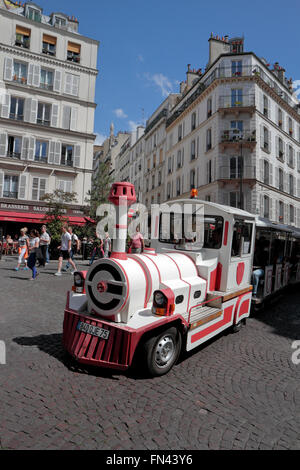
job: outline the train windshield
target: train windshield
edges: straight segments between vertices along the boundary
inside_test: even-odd
[[[160,215],[160,228],[159,241],[162,243],[173,244],[176,249],[180,250],[197,251],[203,248],[219,249],[222,243],[223,229],[223,218],[219,216],[214,216],[194,213],[189,215],[185,214],[177,214],[173,212]]]

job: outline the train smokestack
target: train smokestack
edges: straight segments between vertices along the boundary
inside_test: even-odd
[[[117,182],[112,185],[108,199],[111,203],[115,205],[116,211],[116,238],[113,242],[113,249],[111,257],[116,258],[123,259],[127,259],[126,250],[127,228],[127,221],[128,207],[136,202],[136,197],[134,185],[130,183],[126,182]]]

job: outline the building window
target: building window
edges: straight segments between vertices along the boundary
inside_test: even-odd
[[[263,163],[263,181],[265,184],[269,184],[269,162],[266,160],[264,160]]]
[[[235,156],[237,157],[231,157],[230,160],[230,179],[234,179],[241,178],[241,157],[239,156]]]
[[[212,162],[210,159],[207,163],[207,184],[210,184],[212,181]]]
[[[207,120],[212,114],[212,98],[209,98],[207,101]]]
[[[27,82],[27,65],[23,63],[14,61],[14,65],[13,80],[18,82],[19,83],[26,84]]]
[[[232,71],[232,76],[241,76],[242,74],[242,61],[232,61],[231,69]]]
[[[269,113],[269,106],[268,99],[266,95],[263,95],[263,112],[264,116],[268,117]]]
[[[52,71],[45,69],[41,69],[40,83],[40,87],[47,90],[53,90],[53,75],[54,77],[53,71]]]
[[[284,190],[284,183],[283,185],[284,178],[284,174],[282,169],[280,167],[278,170],[278,182],[279,190],[282,191]]]
[[[278,125],[281,129],[283,125],[283,114],[281,109],[279,107],[278,109]]]
[[[38,104],[37,121],[38,124],[46,126],[50,126],[50,120],[51,106],[50,104],[42,103],[39,102]]]
[[[263,216],[263,217],[268,218],[269,218],[269,197],[265,195],[264,198]]]
[[[269,132],[267,128],[265,127],[263,127],[263,147],[265,150],[269,150]]]
[[[46,142],[37,140],[36,142],[35,153],[35,161],[40,161],[46,163],[47,163],[47,159],[48,143]]]
[[[240,204],[240,201],[239,192],[230,192],[229,195],[229,204],[231,207],[235,207],[238,208]]]
[[[282,222],[284,221],[284,205],[282,201],[279,201],[279,221]]]
[[[56,37],[51,36],[44,34],[43,37],[42,49],[42,53],[45,54],[53,56],[57,55],[56,54],[56,44],[57,40]]]
[[[53,17],[53,24],[55,27],[62,28],[66,28],[66,19],[59,16],[54,15],[56,16]]]
[[[177,196],[180,195],[181,191],[181,179],[180,177],[176,179],[176,194]]]
[[[241,89],[231,89],[231,106],[233,107],[242,106],[243,102],[243,90]]]
[[[161,172],[158,172],[158,186],[162,185],[161,184]]]
[[[168,157],[168,173],[169,175],[172,171],[172,164],[171,157]]]
[[[192,140],[191,143],[191,161],[195,159],[196,158],[196,154],[195,149],[196,148],[195,144],[195,140]]]
[[[293,205],[291,205],[289,206],[290,220],[290,224],[293,224],[295,221],[295,210]]]
[[[24,117],[24,99],[17,97],[11,97],[10,112],[10,119],[15,119],[21,121],[23,121]]]
[[[33,177],[32,194],[32,200],[36,201],[41,199],[44,195],[46,191],[46,179],[44,178]]]
[[[294,194],[294,179],[293,175],[290,174],[289,177],[289,194],[293,196]]]
[[[27,18],[34,21],[41,22],[41,11],[37,9],[30,7],[27,4],[26,18]]]
[[[10,136],[9,134],[8,139],[8,145],[7,156],[11,158],[15,158],[19,159],[21,158],[21,154],[22,138],[20,137]]]
[[[211,149],[212,147],[212,133],[211,129],[207,129],[206,134],[206,149],[207,151]]]
[[[15,45],[21,47],[28,49],[29,49],[30,45],[30,33],[31,33],[30,29],[25,28],[21,26],[16,26],[16,36]]]
[[[293,136],[293,122],[291,118],[288,118],[288,131],[290,136]]]
[[[178,127],[178,142],[182,140],[182,125],[181,123]]]
[[[191,131],[193,131],[196,127],[196,113],[194,113],[196,112],[192,113],[191,118]]]
[[[283,141],[279,136],[278,138],[278,158],[281,160],[285,159],[284,158],[284,145]]]
[[[12,198],[17,199],[18,197],[18,184],[19,180],[18,176],[12,175],[4,175],[4,179],[3,196],[5,198]]]
[[[155,175],[152,175],[152,189],[156,188],[155,187]]]
[[[190,189],[194,189],[195,187],[195,169],[194,169],[190,171]]]
[[[181,159],[181,150],[178,150],[177,155],[177,169],[181,168],[182,164]]]
[[[288,163],[290,167],[294,167],[294,150],[292,146],[290,144],[288,148],[289,154],[289,158]]]
[[[170,199],[171,195],[171,184],[169,181],[167,184],[167,199]]]
[[[61,165],[72,166],[73,166],[73,162],[74,148],[72,145],[62,144],[61,151]]]
[[[67,60],[73,62],[80,63],[80,58],[81,46],[78,44],[70,42],[68,42],[67,53]]]

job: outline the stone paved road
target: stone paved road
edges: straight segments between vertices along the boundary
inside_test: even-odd
[[[71,285],[72,277],[66,273],[61,279],[53,276],[57,264],[53,262],[43,270],[35,282],[28,282],[29,273],[13,271],[14,259],[7,257],[0,261],[0,339],[6,343],[6,365],[0,365],[0,449],[100,449],[109,450],[178,449],[182,450],[211,449],[300,449],[300,366],[292,363],[292,342],[300,339],[300,293],[293,293],[257,317],[248,319],[247,326],[237,334],[225,334],[187,355],[163,378],[146,379],[131,370],[125,374],[80,366],[65,361],[61,345],[63,313],[67,290]]]

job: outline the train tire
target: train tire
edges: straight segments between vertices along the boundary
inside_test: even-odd
[[[144,357],[148,371],[151,376],[160,376],[166,374],[171,369],[178,359],[181,350],[182,342],[181,334],[176,327],[172,327],[161,332],[156,336],[149,338],[144,345]]]
[[[236,324],[232,326],[232,332],[235,333],[239,332],[240,331],[242,327],[246,325],[246,319],[242,319],[244,320],[241,320]]]

